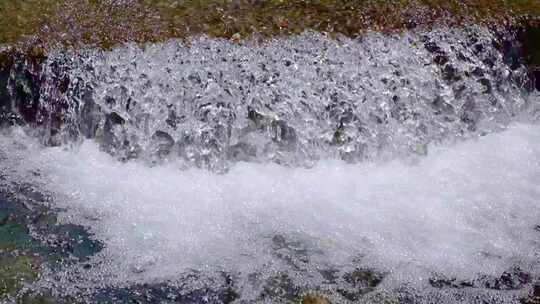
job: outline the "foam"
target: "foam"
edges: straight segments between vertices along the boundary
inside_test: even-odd
[[[538,260],[539,235],[533,228],[540,222],[540,142],[540,126],[515,124],[505,131],[454,145],[430,147],[430,154],[414,163],[399,161],[380,163],[347,164],[340,161],[324,160],[311,169],[285,167],[272,164],[239,163],[226,174],[217,174],[198,169],[179,171],[173,163],[152,167],[136,162],[121,163],[99,149],[93,141],[87,141],[75,150],[63,148],[43,148],[35,144],[13,153],[20,156],[24,165],[19,164],[19,170],[39,168],[42,173],[38,183],[56,194],[55,203],[68,209],[65,220],[90,225],[97,238],[105,241],[106,249],[98,258],[114,261],[115,269],[131,278],[147,280],[172,277],[188,268],[224,268],[236,270],[262,269],[272,261],[266,240],[275,234],[296,236],[310,246],[314,263],[345,264],[362,254],[364,264],[378,265],[390,272],[399,273],[401,269],[420,268],[464,278],[482,274],[498,274],[516,264],[528,265]],[[4,149],[11,149],[15,137],[3,135],[1,142]]]

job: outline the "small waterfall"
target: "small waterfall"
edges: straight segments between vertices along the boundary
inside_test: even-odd
[[[309,290],[325,294],[335,303],[490,303],[510,304],[526,297],[540,271],[539,218],[540,149],[539,138],[540,94],[516,33],[476,26],[414,30],[391,35],[370,32],[357,39],[305,31],[302,35],[241,43],[204,37],[141,46],[129,44],[110,50],[54,50],[42,62],[15,56],[0,68],[0,185],[30,184],[48,194],[61,222],[86,227],[99,246],[83,265],[71,264],[62,269],[47,269],[31,288],[76,294],[89,302],[110,303],[144,288],[149,302],[157,299],[193,303],[292,303]]]
[[[534,120],[538,118],[538,100],[529,96],[531,84],[518,47],[510,34],[502,35],[481,27],[472,26],[458,29],[441,28],[427,32],[407,32],[392,36],[370,33],[357,40],[342,37],[332,39],[317,33],[308,33],[292,38],[277,38],[267,42],[238,45],[229,41],[195,38],[187,43],[178,41],[141,47],[128,45],[110,51],[88,50],[55,53],[39,69],[32,65],[21,75],[19,63],[13,67],[9,81],[13,103],[24,119],[43,125],[43,141],[51,146],[84,138],[95,138],[104,150],[123,160],[141,158],[153,163],[174,159],[181,168],[198,167],[225,172],[235,161],[273,162],[290,166],[312,166],[318,159],[333,158],[354,162],[427,154],[427,145],[485,134],[502,129],[512,121]]]

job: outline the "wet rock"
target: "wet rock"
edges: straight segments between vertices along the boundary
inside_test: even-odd
[[[429,51],[431,53],[439,54],[443,53],[442,49],[434,42],[433,41],[429,41],[425,43],[424,46],[428,52]]]
[[[320,269],[318,270],[321,275],[327,283],[332,284],[336,284],[337,281],[339,277],[339,270],[330,268],[328,269]]]
[[[20,288],[26,282],[30,282],[39,276],[39,272],[42,266],[47,268],[58,269],[70,263],[84,261],[103,248],[101,243],[92,239],[90,234],[83,227],[76,225],[59,225],[54,211],[41,204],[47,196],[26,185],[13,185],[7,189],[0,188],[0,289],[3,288],[3,293],[12,293]],[[11,190],[17,191],[16,197],[11,195]],[[28,303],[41,303],[33,301]]]
[[[358,268],[351,272],[349,272],[343,275],[343,279],[350,285],[350,288],[344,289],[338,289],[338,291],[342,296],[351,301],[357,301],[364,295],[374,290],[376,286],[380,284],[384,278],[384,274],[371,269],[366,269]]]
[[[7,125],[29,123],[35,123],[38,119],[40,92],[40,87],[41,83],[40,78],[41,66],[31,58],[26,58],[10,53],[0,54],[0,125]]]
[[[103,115],[100,106],[95,103],[92,98],[90,89],[86,89],[83,95],[83,103],[81,111],[80,126],[80,131],[84,137],[89,138],[95,138],[96,134]]]
[[[309,261],[310,250],[307,245],[300,240],[294,239],[281,235],[276,235],[272,237],[272,244],[273,254],[279,259],[283,261],[294,268],[299,269],[306,265]],[[311,252],[312,255],[317,252]]]
[[[240,143],[233,145],[228,148],[227,154],[227,158],[232,160],[235,161],[249,161],[255,159],[257,155],[257,150],[256,146],[241,142]]]
[[[308,294],[309,295],[305,295],[302,299],[302,304],[331,304],[331,302],[326,298],[320,295]]]
[[[285,149],[290,149],[294,148],[297,142],[297,137],[296,132],[293,128],[289,127],[285,121],[279,120],[274,120],[271,124],[271,129],[272,139],[277,142],[281,144]]]
[[[538,283],[533,286],[533,287],[529,297],[521,299],[520,302],[522,304],[540,304],[540,283]]]
[[[527,65],[531,79],[531,85],[533,89],[540,90],[540,23],[532,21],[518,29],[517,40],[512,44],[520,44],[514,48],[521,52],[516,52],[514,61],[518,61],[523,64]],[[509,52],[505,52],[506,55]]]
[[[40,72],[40,66],[31,64],[27,66],[27,65],[20,63],[14,63],[11,72],[13,76],[9,79],[11,90],[10,98],[13,106],[12,111],[16,111],[17,114],[20,115],[23,121],[28,123],[32,123],[36,122],[38,118],[37,115],[39,110],[40,88],[39,74]]]
[[[108,288],[98,291],[92,298],[91,303],[98,303],[106,304],[119,303],[138,303],[142,304],[165,303],[192,304],[206,303],[211,304],[224,304],[233,302],[236,298],[236,293],[230,288],[226,287],[216,290],[209,287],[204,287],[194,290],[186,290],[177,286],[162,283],[160,284],[136,284],[126,288]]]
[[[503,273],[499,278],[495,278],[489,279],[484,282],[484,286],[487,288],[497,290],[515,290],[520,289],[531,283],[532,279],[530,274],[525,272],[518,268],[516,268],[509,271]]]
[[[468,281],[460,281],[454,278],[448,278],[444,277],[440,277],[430,278],[429,280],[429,284],[434,287],[437,288],[451,288],[458,289],[470,287],[473,287],[474,285],[472,282]]]
[[[533,73],[535,89],[540,91],[540,69],[533,71]]]
[[[121,117],[118,113],[114,112],[111,113],[107,115],[105,124],[107,129],[112,129],[114,126],[121,125],[125,124],[125,119]]]
[[[118,114],[113,112],[106,115],[105,120],[101,142],[100,141],[102,148],[111,153],[116,152],[116,148],[122,145],[122,138],[120,137],[123,130],[123,125],[125,124],[125,120]]]
[[[492,88],[491,81],[489,79],[485,78],[480,78],[478,81],[480,84],[484,86],[485,90],[483,93],[487,94],[491,94],[492,92]]]
[[[45,231],[40,227],[39,228],[45,237],[43,239],[44,242],[64,255],[68,258],[77,262],[82,262],[87,261],[89,257],[102,250],[104,246],[100,241],[92,239],[91,234],[82,226],[70,224],[66,224],[62,225],[54,225],[52,228]]]
[[[300,287],[295,285],[289,276],[284,272],[269,279],[265,284],[263,292],[261,294],[262,299],[273,299],[282,301],[284,300],[293,301],[297,301],[301,292]]]
[[[151,144],[153,153],[157,154],[160,157],[164,157],[170,154],[175,144],[175,142],[171,135],[165,132],[161,131],[157,131],[152,135],[151,139],[152,143]]]
[[[478,121],[480,118],[480,112],[477,108],[476,103],[472,100],[467,100],[463,105],[460,110],[460,118],[462,122],[466,124],[469,130],[472,131],[476,130],[476,125]]]
[[[6,124],[10,124],[11,110],[11,101],[8,90],[8,83],[11,63],[9,57],[0,55],[0,126]]]
[[[449,82],[455,82],[461,80],[461,77],[457,68],[450,64],[446,64],[442,69],[442,75],[443,79]]]
[[[452,115],[456,112],[454,106],[446,102],[442,97],[438,96],[432,103],[432,107],[436,110],[435,114],[438,115],[442,114],[447,115]]]
[[[528,64],[533,67],[540,67],[540,25],[537,21],[536,23],[531,22],[524,27],[519,34],[518,39],[521,40],[525,54],[525,58]]]
[[[117,157],[121,160],[128,160],[136,157],[140,154],[141,150],[134,138],[131,138],[127,131],[126,126],[127,124],[125,119],[116,112],[112,112],[106,115],[100,143],[102,148],[107,152]]]

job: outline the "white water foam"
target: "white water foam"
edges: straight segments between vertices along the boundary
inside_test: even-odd
[[[115,266],[130,277],[150,279],[171,277],[188,268],[221,267],[237,270],[261,267],[271,260],[261,239],[273,235],[301,235],[331,263],[338,264],[363,254],[363,263],[383,265],[386,270],[397,273],[403,268],[417,267],[464,278],[482,274],[499,274],[516,264],[527,265],[539,260],[540,234],[533,229],[540,221],[540,126],[516,124],[503,132],[445,147],[432,147],[429,155],[413,164],[403,162],[348,164],[338,161],[324,160],[311,169],[291,168],[270,164],[239,163],[226,174],[221,175],[198,169],[180,171],[172,164],[152,167],[136,162],[121,163],[99,149],[93,141],[87,141],[76,150],[30,146],[23,150],[12,152],[14,137],[3,136],[0,147],[9,153],[18,153],[27,169],[39,168],[42,173],[40,183],[57,194],[56,203],[68,209],[68,220],[90,225],[97,237],[105,242],[106,248],[101,255],[115,262]]]

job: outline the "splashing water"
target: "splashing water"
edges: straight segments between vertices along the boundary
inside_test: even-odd
[[[49,59],[42,75],[51,82],[41,88],[40,114],[42,142],[54,145],[68,142],[76,144],[45,148],[16,128],[0,137],[0,150],[8,157],[1,167],[15,179],[28,180],[54,195],[56,205],[66,209],[64,221],[86,224],[107,247],[92,259],[93,269],[78,275],[75,268],[59,281],[65,284],[79,275],[79,281],[95,284],[173,280],[192,269],[233,274],[241,300],[256,301],[264,290],[264,283],[285,273],[291,285],[303,289],[326,289],[337,301],[352,300],[339,291],[351,284],[343,274],[358,267],[375,268],[384,279],[380,287],[388,291],[408,283],[428,289],[428,279],[438,275],[468,282],[504,303],[514,303],[517,294],[490,294],[489,281],[516,267],[527,273],[539,274],[540,235],[533,228],[540,223],[540,152],[538,118],[539,95],[524,89],[525,67],[513,64],[495,45],[499,37],[481,27],[403,33],[392,37],[371,33],[359,40],[329,38],[313,33],[256,44],[238,45],[224,41],[198,38],[185,45],[179,42],[140,47],[128,46],[110,51],[90,50],[59,54]],[[52,120],[59,103],[65,117],[59,126]],[[60,93],[54,84],[65,76],[71,81]],[[323,271],[330,269],[340,275],[332,285]],[[450,291],[443,291],[441,302],[453,303]],[[465,303],[476,297],[473,292],[461,299]]]

